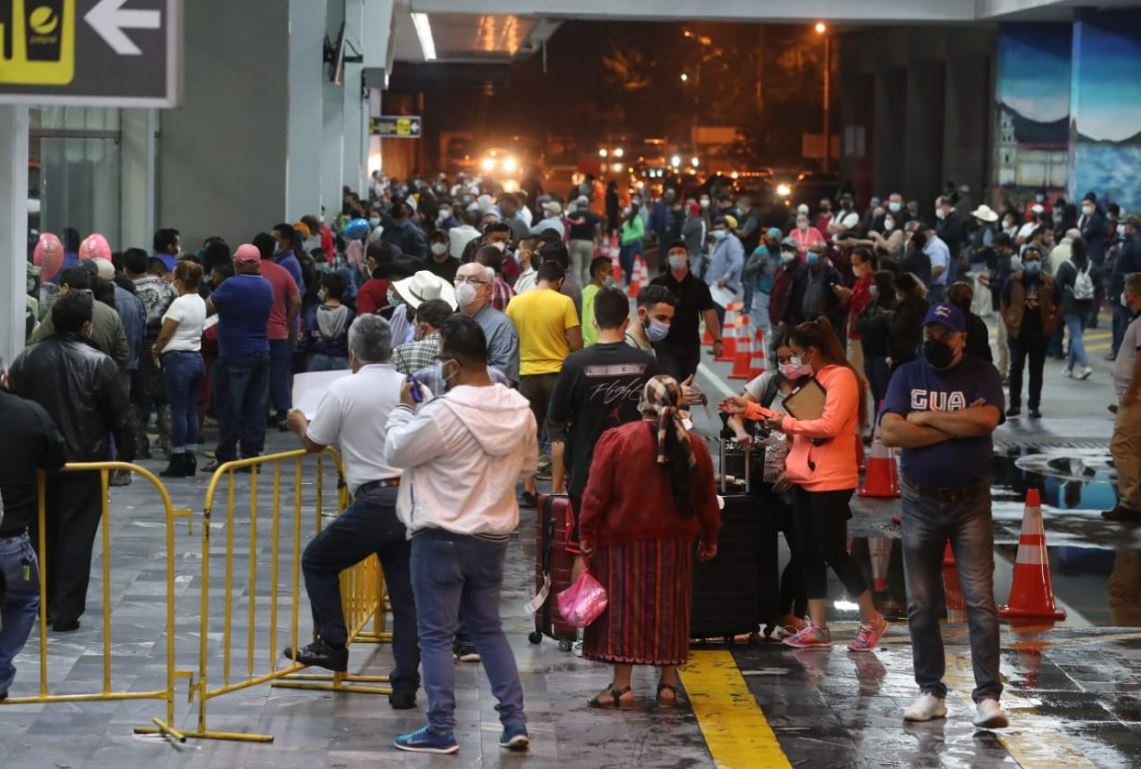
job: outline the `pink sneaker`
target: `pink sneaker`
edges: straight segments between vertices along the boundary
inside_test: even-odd
[[[831,647],[832,642],[831,636],[829,630],[820,628],[810,624],[809,626],[798,632],[784,639],[782,644],[795,648]]]
[[[873,624],[861,624],[856,637],[848,646],[849,650],[855,652],[872,652],[890,625],[881,614]]]

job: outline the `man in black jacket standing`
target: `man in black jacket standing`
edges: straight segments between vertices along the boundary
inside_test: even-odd
[[[13,393],[40,404],[63,434],[68,462],[101,462],[110,458],[109,435],[113,435],[120,460],[130,462],[134,456],[134,436],[129,424],[127,396],[120,385],[116,363],[88,343],[92,321],[92,295],[76,291],[60,298],[52,308],[54,334],[37,346],[24,351],[11,367],[10,382]],[[98,472],[63,472],[48,478],[46,500],[46,556],[49,618],[56,633],[76,630],[85,607],[93,544],[102,513],[102,489]],[[38,536],[34,533],[31,541],[38,544]]]
[[[38,513],[36,470],[57,470],[66,462],[64,441],[46,411],[37,404],[7,393],[4,361],[0,359],[0,424],[4,425],[0,437],[0,610],[5,620],[0,627],[0,702],[5,699],[17,671],[12,663],[25,644],[37,616],[40,597],[37,560],[28,532]]]

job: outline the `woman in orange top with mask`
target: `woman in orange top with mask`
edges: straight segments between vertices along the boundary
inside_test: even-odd
[[[789,415],[766,420],[767,425],[792,437],[793,442],[786,464],[788,479],[796,486],[795,515],[804,572],[804,584],[811,624],[783,642],[797,648],[831,646],[831,637],[826,622],[827,570],[829,565],[859,605],[862,623],[856,638],[849,645],[850,651],[872,651],[889,625],[875,608],[864,578],[846,550],[847,521],[851,516],[848,503],[858,483],[857,444],[866,412],[866,388],[849,361],[827,318],[822,318],[797,325],[789,334],[789,345],[799,363],[811,366],[816,380],[826,392],[823,414],[817,419],[799,420]],[[760,419],[766,417],[755,404],[747,404],[735,397],[722,402],[722,411],[745,414],[746,418]]]

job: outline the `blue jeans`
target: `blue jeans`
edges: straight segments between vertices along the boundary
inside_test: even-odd
[[[198,417],[197,402],[199,387],[204,374],[204,363],[200,353],[192,351],[175,351],[162,354],[162,368],[166,391],[171,410],[171,453],[179,453],[185,450],[195,450],[197,446]]]
[[[1069,350],[1066,367],[1072,370],[1078,365],[1088,366],[1088,358],[1084,346],[1083,334],[1085,317],[1081,314],[1066,314],[1063,319],[1069,334]]]
[[[350,367],[349,360],[344,357],[335,356],[320,354],[313,354],[309,361],[307,369],[308,372],[320,372],[325,371],[348,370]]]
[[[643,245],[643,241],[639,240],[629,244],[620,246],[619,260],[621,266],[624,271],[627,285],[632,282],[633,271],[635,262],[635,257],[642,255]]]
[[[412,538],[411,572],[416,604],[424,688],[428,698],[428,721],[432,731],[451,732],[455,724],[455,678],[452,642],[461,612],[466,631],[479,654],[497,701],[496,709],[504,726],[524,725],[523,692],[514,656],[502,629],[499,608],[507,543],[486,541],[473,536],[455,534],[439,529],[429,529]]]
[[[270,400],[273,406],[278,421],[284,421],[288,412],[292,406],[292,375],[293,343],[289,339],[269,341],[270,372],[269,389]]]
[[[395,668],[389,678],[394,691],[415,693],[419,685],[420,656],[417,643],[416,610],[410,575],[410,547],[405,527],[396,516],[397,487],[376,487],[359,495],[349,507],[309,543],[303,554],[302,567],[316,632],[332,646],[341,647],[347,642],[347,630],[342,610],[339,573],[375,553],[380,560],[393,612],[393,649]]]
[[[242,458],[257,457],[265,446],[265,418],[267,407],[270,365],[270,354],[266,352],[240,358],[220,358],[216,367],[217,375],[214,381],[215,407],[218,420],[219,440],[215,457],[220,464],[237,459],[240,440]]]
[[[864,364],[864,373],[868,380],[874,401],[874,408],[878,410],[880,404],[885,398],[892,373],[885,356],[877,356],[873,357],[865,357]]]
[[[915,679],[922,692],[945,698],[947,689],[942,680],[945,672],[945,654],[940,628],[942,585],[942,555],[948,538],[953,551],[967,612],[972,663],[976,686],[972,696],[976,703],[986,698],[999,698],[1003,689],[999,674],[1000,646],[999,624],[993,591],[994,547],[989,484],[981,484],[970,490],[949,489],[943,500],[922,496],[906,481],[902,490],[902,545]]]
[[[9,689],[15,677],[16,669],[11,663],[25,645],[36,620],[40,604],[38,563],[28,535],[22,534],[15,537],[0,539],[0,621],[0,693],[5,692]]]

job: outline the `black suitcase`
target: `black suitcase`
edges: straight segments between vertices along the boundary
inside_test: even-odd
[[[779,599],[779,569],[776,530],[773,520],[763,510],[759,499],[750,493],[749,473],[744,472],[738,493],[730,493],[726,473],[721,476],[722,496],[726,505],[721,512],[722,526],[719,536],[718,556],[707,562],[694,561],[690,639],[723,639],[730,643],[734,636],[757,632],[761,623],[776,615]],[[723,441],[720,449],[721,467],[733,467],[733,454],[727,452]],[[741,468],[751,465],[751,452],[745,450]]]
[[[548,591],[546,598],[535,611],[535,630],[528,636],[531,644],[539,644],[544,636],[557,640],[561,650],[570,652],[579,630],[561,616],[556,595],[570,586],[574,560],[574,556],[566,550],[567,535],[572,525],[570,501],[566,495],[539,495],[537,504],[536,561],[536,592]],[[549,578],[549,587],[545,587]]]

